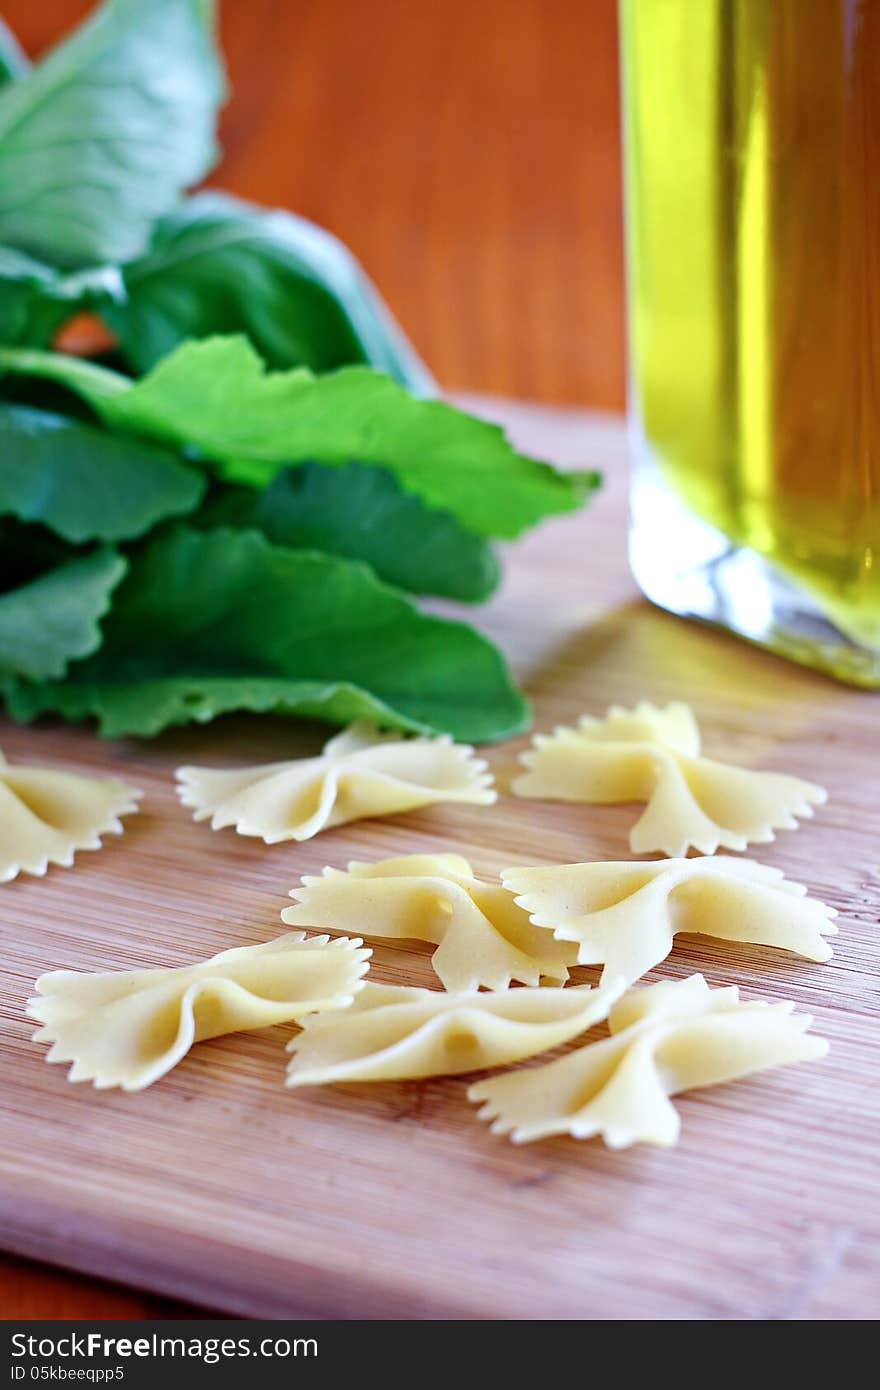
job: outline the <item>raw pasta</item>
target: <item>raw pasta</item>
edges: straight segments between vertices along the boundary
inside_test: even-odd
[[[211,819],[212,829],[234,826],[241,835],[260,837],[267,843],[308,839],[325,829],[362,818],[385,816],[443,801],[491,804],[497,799],[485,761],[475,758],[472,747],[454,744],[449,736],[402,738],[396,733],[384,734],[361,721],[329,741],[320,756],[231,770],[187,766],[178,769],[178,795],[184,805],[195,810],[195,820]]]
[[[351,862],[346,872],[327,867],[321,876],[305,876],[301,887],[290,892],[297,905],[282,912],[282,919],[290,925],[357,931],[365,936],[420,940],[438,945],[431,962],[446,990],[506,989],[512,980],[536,986],[542,978],[565,982],[577,951],[530,922],[528,916],[501,885],[477,881],[467,860],[455,854],[407,855],[372,863]]]
[[[569,988],[517,988],[494,993],[472,991],[453,993],[367,983],[349,1008],[334,1015],[312,1016],[287,1047],[294,1054],[287,1073],[287,1085],[298,1086],[347,1081],[376,1081],[453,1074],[512,1063],[562,1044],[603,1020],[626,986],[621,980],[597,989],[585,986]]]
[[[628,991],[609,1013],[610,1037],[582,1047],[548,1064],[511,1072],[470,1086],[468,1097],[482,1105],[479,1117],[493,1121],[492,1128],[519,1143],[566,1133],[578,1139],[601,1135],[610,1148],[623,1148],[640,1141],[668,1147],[677,1142],[681,1121],[669,1097],[685,1090],[722,1083],[765,1069],[826,1055],[828,1042],[805,1033],[813,1020],[807,1015],[793,1015],[793,1003],[740,1002],[737,986],[710,990],[701,974],[686,979]]]
[[[676,932],[698,933],[723,939],[778,947],[815,961],[826,961],[833,953],[824,936],[836,933],[834,909],[806,896],[805,886],[786,880],[781,871],[747,859],[709,857],[649,862],[589,863],[503,870],[502,882],[535,924],[553,930],[556,939],[578,944],[578,964],[605,964],[604,978],[622,975],[630,984],[670,954]]]
[[[120,1086],[127,1091],[140,1090],[156,1081],[178,1063],[194,1043],[226,1033],[260,1028],[326,1009],[345,1008],[361,986],[371,952],[357,939],[306,938],[303,932],[292,932],[267,943],[224,951],[204,962],[188,967],[88,974],[65,971],[46,973],[36,981],[37,996],[28,1002],[28,1014],[43,1025],[33,1038],[53,1044],[47,1061],[73,1063],[68,1076],[73,1081],[93,1081],[97,1088]]]
[[[50,863],[68,867],[72,865],[76,851],[100,849],[102,834],[122,832],[121,816],[137,811],[141,792],[114,778],[100,778],[40,767],[9,765],[0,752],[0,882],[12,880],[22,871],[41,876],[45,874]]]
[[[822,804],[828,796],[822,787],[789,775],[735,767],[700,756],[700,734],[690,707],[676,702],[661,709],[643,701],[632,712],[614,705],[603,721],[584,715],[576,728],[559,727],[552,736],[535,735],[532,748],[520,756],[527,770],[512,783],[518,796],[602,804],[644,800],[647,807],[630,832],[630,848],[637,853],[659,851],[672,857],[683,856],[690,846],[704,854],[713,854],[719,847],[743,851],[748,843],[772,841],[776,829],[797,827],[796,817],[812,816],[812,804]]]

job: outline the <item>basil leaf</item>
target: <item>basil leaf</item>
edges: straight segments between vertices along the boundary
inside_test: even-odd
[[[214,116],[223,92],[222,74],[213,41],[211,0],[108,0],[83,25],[32,68],[0,90],[0,241],[58,266],[73,267],[133,259],[144,251],[155,219],[174,205],[182,189],[201,179],[215,160]]]
[[[55,331],[71,312],[70,304],[63,300],[59,303],[52,292],[57,279],[56,272],[13,248],[0,247],[0,340],[7,343],[21,343],[41,347],[49,344]]]
[[[22,676],[37,680],[62,676],[71,661],[88,656],[97,649],[101,641],[100,621],[108,609],[112,593],[126,571],[127,560],[110,548],[102,548],[86,555],[72,558],[41,576],[0,595],[0,676]]]
[[[273,546],[256,532],[223,530],[200,533],[179,525],[144,544],[132,557],[130,573],[115,597],[99,651],[71,669],[65,682],[40,684],[13,679],[4,685],[10,710],[20,720],[51,710],[74,720],[96,715],[104,735],[152,735],[170,724],[208,720],[227,710],[244,709],[299,715],[345,723],[362,716],[401,729],[443,731],[468,742],[505,737],[525,727],[529,712],[496,648],[469,626],[422,613],[410,600],[376,580],[365,566],[335,557]]]
[[[351,363],[370,363],[420,394],[433,394],[432,380],[356,259],[339,240],[309,221],[283,211],[266,211],[221,193],[204,192],[179,205],[158,224],[148,255],[124,269],[127,300],[109,308],[104,315],[136,373],[142,373],[187,338],[234,332],[245,332],[267,364],[278,369],[302,364],[320,372]]]
[[[0,16],[0,87],[21,77],[29,70],[30,64],[19,43],[18,39],[4,20]]]
[[[275,543],[293,548],[322,550],[369,564],[382,580],[414,593],[439,595],[466,602],[486,600],[500,581],[500,565],[486,540],[466,530],[450,513],[427,507],[420,499],[403,491],[391,471],[355,463],[334,467],[311,463],[283,470],[264,491],[226,485],[198,516],[198,525],[222,524],[256,528]]]
[[[227,479],[265,487],[284,465],[312,460],[335,465],[356,461],[390,468],[404,488],[434,507],[450,511],[469,531],[509,539],[547,515],[575,510],[600,480],[595,472],[564,472],[515,451],[501,428],[441,402],[418,400],[384,374],[353,366],[317,378],[305,368],[269,374],[248,340],[234,335],[184,343],[137,382],[87,362],[26,349],[0,348],[0,369],[42,376],[79,393],[110,427],[172,443],[223,465],[221,471]]]
[[[110,266],[69,274],[63,274],[11,247],[0,246],[0,341],[41,347],[49,345],[57,328],[76,311],[99,309],[123,297],[125,292],[120,271]]]
[[[94,540],[119,540],[140,537],[160,520],[192,511],[199,505],[205,490],[205,477],[167,452],[146,442],[124,439],[92,426],[54,413],[19,405],[0,404],[0,514],[14,515],[22,521],[42,524],[73,544]]]

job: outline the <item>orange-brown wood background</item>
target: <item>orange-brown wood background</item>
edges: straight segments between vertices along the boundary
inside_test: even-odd
[[[221,0],[221,28],[233,92],[221,122],[225,158],[211,180],[250,200],[292,208],[331,229],[355,249],[443,385],[551,401],[615,408],[623,405],[623,301],[616,0],[290,0]],[[82,0],[5,0],[1,11],[32,54],[47,46],[92,7]]]
[[[221,27],[233,94],[221,122],[225,159],[211,181],[254,201],[293,208],[333,230],[355,250],[444,386],[608,408],[621,407],[624,393],[622,256],[616,17],[615,0],[332,0],[224,0]],[[168,1317],[179,1311],[166,1302],[0,1256],[0,1317],[11,1318]],[[5,0],[2,13],[32,56],[45,49],[92,7],[80,0]]]

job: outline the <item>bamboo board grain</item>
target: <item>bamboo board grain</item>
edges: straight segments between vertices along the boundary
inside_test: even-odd
[[[609,1152],[599,1144],[557,1139],[517,1149],[476,1121],[461,1080],[283,1091],[283,1028],[202,1043],[172,1075],[139,1096],[68,1084],[64,1068],[47,1066],[22,1009],[34,977],[45,969],[173,964],[276,935],[289,886],[327,863],[442,847],[460,849],[487,875],[510,863],[624,857],[632,807],[584,808],[502,799],[495,808],[441,808],[335,830],[301,846],[273,847],[194,824],[172,794],[172,771],[180,761],[243,761],[313,750],[321,732],[279,721],[229,717],[209,728],[176,730],[151,743],[104,744],[82,729],[1,727],[6,754],[125,774],[147,791],[141,814],[99,854],[82,856],[77,868],[0,887],[0,1241],[5,1248],[240,1314],[268,1316],[550,1318],[867,1318],[877,1315],[880,1268],[878,1145],[878,844],[878,700],[651,609],[638,595],[625,565],[625,448],[620,423],[581,414],[496,406],[526,443],[568,461],[592,462],[608,470],[608,485],[589,513],[549,525],[511,551],[504,589],[478,619],[506,648],[535,703],[537,728],[642,697],[693,701],[709,747],[740,763],[802,773],[829,786],[831,802],[796,833],[785,833],[761,853],[842,911],[834,959],[825,967],[701,938],[681,939],[660,973],[676,977],[701,969],[712,984],[739,982],[746,997],[790,997],[812,1012],[833,1046],[829,1059],[681,1098],[683,1133],[678,1150]],[[432,982],[425,952],[377,947],[373,970],[382,980]],[[503,791],[512,771],[520,740],[489,751]]]

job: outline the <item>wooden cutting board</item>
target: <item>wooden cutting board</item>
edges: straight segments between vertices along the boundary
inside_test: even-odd
[[[2,727],[0,743],[10,757],[125,775],[146,791],[142,810],[100,853],[81,855],[76,868],[0,887],[0,1221],[5,1248],[240,1314],[361,1318],[870,1318],[880,1312],[880,1205],[878,1198],[879,701],[655,610],[638,595],[626,566],[624,435],[617,420],[495,405],[525,443],[551,456],[605,467],[609,485],[587,513],[548,525],[511,551],[503,592],[475,618],[503,644],[534,701],[539,730],[618,701],[686,699],[697,708],[708,750],[738,763],[801,773],[828,786],[831,797],[814,819],[759,852],[842,911],[834,959],[822,967],[765,950],[682,937],[660,974],[679,977],[701,969],[713,985],[736,981],[747,997],[788,997],[810,1011],[833,1046],[829,1058],[680,1098],[683,1134],[676,1150],[607,1151],[601,1143],[558,1139],[517,1148],[476,1120],[463,1080],[284,1091],[285,1027],[203,1043],[173,1073],[141,1095],[101,1092],[66,1081],[66,1067],[48,1066],[22,1010],[34,979],[43,970],[175,965],[278,934],[287,891],[303,873],[361,858],[447,848],[462,851],[487,876],[512,863],[625,858],[633,807],[595,808],[525,802],[503,794],[496,808],[439,808],[331,831],[306,844],[274,847],[194,824],[172,793],[173,770],[181,761],[248,762],[314,751],[323,732],[283,721],[230,718],[147,742],[104,743],[82,729]],[[376,947],[376,978],[427,984],[432,978],[425,951]],[[488,752],[504,793],[524,739]]]

